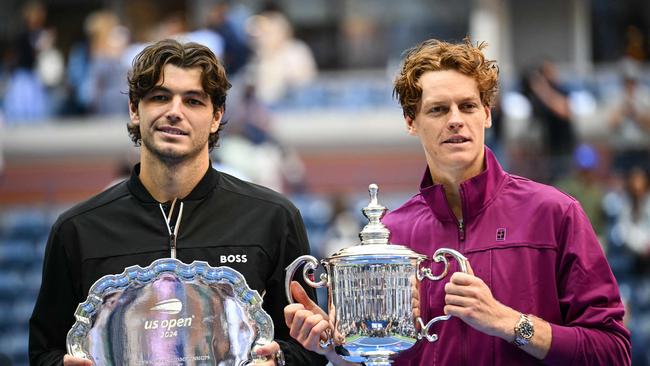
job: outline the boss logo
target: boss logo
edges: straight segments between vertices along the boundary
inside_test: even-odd
[[[238,254],[236,255],[221,255],[220,258],[220,263],[246,263],[247,261],[247,255],[245,254],[242,255]]]

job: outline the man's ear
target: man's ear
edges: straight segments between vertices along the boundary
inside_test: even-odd
[[[139,114],[136,106],[134,106],[130,101],[129,103],[129,116],[132,123],[136,125],[139,125],[140,121]]]
[[[405,124],[406,124],[409,135],[414,136],[418,135],[417,134],[417,129],[415,125],[414,120],[410,117],[406,115],[404,116]]]
[[[220,125],[224,112],[223,106],[215,112],[212,120],[210,129],[211,133],[215,133],[218,129]]]
[[[486,113],[486,120],[484,126],[485,128],[489,128],[492,126],[491,109],[490,107],[486,106],[484,106]]]

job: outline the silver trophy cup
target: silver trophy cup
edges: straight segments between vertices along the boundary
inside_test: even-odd
[[[460,270],[467,273],[468,260],[460,253],[452,249],[440,248],[433,255],[433,261],[444,263],[444,271],[439,275],[433,275],[431,269],[419,267],[427,256],[415,252],[404,246],[389,244],[389,230],[379,221],[387,209],[377,202],[378,186],[371,183],[369,190],[371,199],[369,205],[362,210],[369,222],[360,233],[361,244],[343,249],[320,262],[325,269],[318,283],[310,279],[319,262],[312,256],[301,256],[287,267],[285,281],[286,295],[290,303],[294,303],[290,290],[290,284],[298,268],[304,264],[303,277],[308,285],[315,288],[328,287],[328,313],[334,332],[328,334],[328,340],[320,343],[323,348],[333,342],[338,353],[350,362],[362,362],[368,365],[390,365],[397,354],[410,348],[420,339],[435,343],[439,336],[431,331],[436,322],[450,319],[450,315],[437,316],[425,323],[416,313],[412,300],[419,297],[419,282],[425,279],[435,281],[443,279],[448,273],[450,266],[449,257],[456,259]]]
[[[273,341],[273,323],[270,317],[261,307],[262,299],[256,291],[250,289],[241,273],[229,267],[211,267],[207,262],[195,261],[189,265],[173,258],[164,258],[155,261],[147,267],[134,266],[126,268],[122,274],[104,276],[92,286],[87,300],[79,305],[75,313],[76,321],[67,336],[67,352],[74,356],[90,359],[95,366],[113,365],[147,366],[198,365],[239,366],[262,361],[254,352],[255,348]]]

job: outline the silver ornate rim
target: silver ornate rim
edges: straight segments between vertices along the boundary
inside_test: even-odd
[[[243,275],[232,268],[223,266],[213,267],[204,261],[194,261],[189,265],[173,258],[164,258],[153,261],[148,267],[142,267],[138,265],[127,267],[122,274],[114,275],[106,275],[95,282],[92,286],[86,301],[79,304],[75,312],[76,321],[67,335],[67,350],[69,354],[78,357],[88,357],[88,347],[87,336],[91,328],[104,297],[112,293],[123,291],[134,285],[144,285],[154,281],[164,274],[171,274],[185,282],[199,279],[207,284],[224,283],[231,285],[237,298],[248,306],[248,313],[255,326],[255,339],[250,348],[272,342],[274,332],[272,318],[262,309],[262,298],[256,290],[250,289]]]

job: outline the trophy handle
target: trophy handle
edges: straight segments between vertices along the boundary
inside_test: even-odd
[[[424,280],[422,279],[426,278],[433,281],[437,281],[443,278],[447,275],[449,267],[449,262],[446,256],[450,256],[457,260],[460,266],[460,271],[468,274],[468,259],[463,255],[459,252],[455,250],[447,248],[439,248],[434,254],[432,259],[436,262],[444,262],[445,267],[443,272],[440,275],[436,276],[433,275],[430,268],[420,268],[417,272],[417,277],[419,281]]]
[[[295,303],[291,294],[290,285],[297,269],[304,261],[305,263],[303,270],[303,279],[311,288],[318,288],[325,287],[328,282],[328,277],[326,273],[321,274],[319,283],[312,281],[309,276],[309,272],[315,270],[319,264],[318,260],[312,256],[308,255],[304,255],[297,258],[286,268],[285,287],[285,293],[289,304]]]
[[[318,267],[319,263],[317,259],[309,255],[304,255],[297,258],[286,268],[285,287],[286,296],[289,304],[293,304],[295,302],[291,294],[290,285],[296,271],[301,264],[305,262],[303,270],[303,279],[311,288],[319,288],[327,286],[328,282],[328,277],[326,273],[321,274],[319,283],[312,281],[309,276],[309,272],[313,272]],[[320,346],[325,349],[332,343],[332,333],[330,328],[325,331],[327,337],[326,341],[320,340]]]
[[[417,277],[420,282],[425,278],[434,281],[440,280],[447,275],[449,268],[449,263],[447,256],[453,257],[459,264],[461,272],[468,273],[468,259],[458,251],[446,248],[439,248],[434,254],[432,259],[436,262],[443,262],[445,267],[443,272],[439,275],[435,276],[432,273],[430,268],[419,268],[417,272]],[[437,341],[439,335],[435,334],[430,334],[431,327],[436,323],[440,321],[445,321],[450,319],[452,315],[445,315],[441,316],[438,316],[432,319],[425,325],[422,319],[418,316],[417,320],[421,328],[417,336],[419,339],[426,338],[430,343]]]

